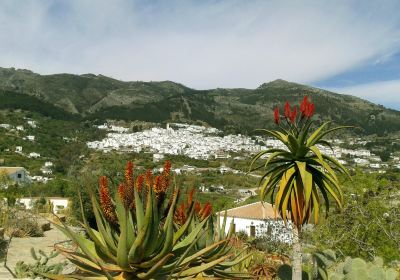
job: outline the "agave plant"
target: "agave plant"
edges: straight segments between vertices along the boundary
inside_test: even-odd
[[[108,180],[104,177],[100,177],[99,199],[96,199],[94,194],[91,195],[93,209],[98,229],[91,228],[83,214],[83,225],[86,231],[87,238],[74,232],[67,226],[61,223],[55,225],[76,244],[77,249],[73,250],[58,246],[58,251],[79,268],[84,274],[62,276],[58,275],[43,275],[52,279],[170,279],[192,278],[200,275],[213,277],[220,272],[226,278],[237,278],[243,274],[237,275],[229,271],[230,267],[236,264],[237,259],[226,250],[229,243],[229,236],[224,236],[209,243],[202,247],[198,247],[200,240],[207,232],[211,219],[211,215],[204,216],[201,220],[194,220],[194,200],[188,206],[188,213],[183,224],[176,221],[179,191],[176,187],[170,191],[170,172],[171,164],[167,162],[161,175],[154,177],[150,171],[134,178],[132,163],[128,162],[125,172],[125,182],[121,183],[113,199],[108,184]],[[218,232],[224,231],[222,227]]]
[[[301,103],[299,113],[296,106],[292,108],[287,101],[284,107],[284,116],[280,115],[278,106],[274,111],[274,120],[279,130],[260,130],[281,142],[285,148],[274,148],[259,152],[251,161],[249,172],[264,168],[263,175],[259,181],[261,200],[265,200],[269,195],[274,206],[275,214],[279,214],[286,223],[289,218],[297,230],[294,234],[294,238],[297,238],[302,226],[310,221],[313,213],[314,223],[318,223],[319,212],[321,207],[321,196],[325,202],[326,214],[329,210],[329,197],[333,198],[334,202],[341,208],[343,196],[339,181],[334,169],[349,175],[345,167],[334,158],[321,152],[319,145],[331,146],[324,138],[327,134],[350,126],[342,126],[329,128],[330,122],[325,122],[313,131],[311,129],[314,122],[310,119],[314,113],[314,104],[309,101],[306,95]],[[259,165],[259,159],[263,156],[267,156],[266,161]],[[293,273],[294,278],[301,279],[301,269],[299,274]],[[300,254],[299,246],[293,249]],[[301,244],[294,239],[294,245]]]
[[[205,275],[214,275],[214,277],[223,278],[248,278],[250,274],[239,272],[226,271],[241,263],[251,256],[251,254],[245,253],[245,249],[239,252],[233,247],[231,243],[234,237],[234,223],[233,219],[226,234],[226,214],[221,222],[219,214],[214,225],[214,217],[211,215],[212,211],[212,206],[208,201],[203,205],[199,202],[194,202],[193,198],[196,189],[192,189],[187,197],[187,202],[183,201],[177,209],[175,217],[178,224],[183,224],[188,222],[187,217],[191,217],[191,220],[189,224],[189,232],[195,230],[199,224],[205,223],[205,232],[193,245],[193,252],[205,250],[205,249],[214,244],[218,244],[211,252],[203,255],[198,262],[194,262],[190,264],[196,266],[201,264],[201,262],[208,263],[213,261],[226,255],[232,255],[237,256],[228,262],[223,262],[211,267],[205,271]],[[228,242],[220,242],[225,240]]]

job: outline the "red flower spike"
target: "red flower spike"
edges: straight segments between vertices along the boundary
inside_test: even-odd
[[[291,112],[291,110],[289,102],[286,102],[284,108],[284,114],[286,118],[290,118]]]
[[[117,222],[117,218],[115,212],[115,207],[111,199],[110,193],[109,192],[107,178],[103,175],[100,179],[99,195],[100,205],[103,211],[105,217],[109,222],[114,224]]]
[[[279,124],[280,118],[279,109],[277,106],[274,111],[274,122],[277,124]]]
[[[141,175],[137,176],[136,181],[136,186],[138,193],[140,193],[142,189],[144,180],[144,176],[143,174],[139,174]]]
[[[145,179],[145,183],[148,188],[150,188],[152,185],[152,174],[151,170],[147,170],[146,172]]]
[[[294,107],[294,108],[290,115],[290,120],[293,124],[294,123],[297,116],[297,107]]]
[[[118,187],[118,192],[119,196],[126,206],[126,189],[124,185],[122,184],[121,183]]]
[[[174,220],[177,224],[182,225],[186,222],[187,219],[186,214],[186,208],[184,203],[182,203],[176,210],[174,214]]]
[[[158,176],[156,176],[153,188],[155,194],[158,199],[159,196],[161,192],[162,194],[162,178],[159,174]]]
[[[193,201],[193,197],[195,192],[195,190],[193,187],[188,196],[187,202],[189,207],[191,205]]]
[[[308,96],[304,96],[303,100],[300,105],[300,111],[304,117],[309,101],[308,103]]]
[[[314,114],[314,108],[315,110],[314,103],[310,103],[306,105],[308,106],[307,107],[305,112],[305,116],[309,118]]]
[[[314,103],[311,103],[309,107],[310,107],[309,110],[308,115],[309,113],[309,117],[313,116],[315,108]]]
[[[125,170],[125,180],[126,186],[133,186],[133,163],[130,161],[128,161]]]
[[[198,214],[199,216],[201,209],[202,211],[201,206],[200,202],[196,202],[194,208],[194,210],[197,216]]]
[[[202,213],[201,220],[203,220],[208,217],[211,213],[212,211],[212,207],[210,202],[208,202],[204,205]]]
[[[169,160],[165,162],[163,170],[163,175],[169,175],[171,170],[171,163]]]

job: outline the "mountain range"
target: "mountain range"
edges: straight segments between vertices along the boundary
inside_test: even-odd
[[[298,104],[306,94],[315,103],[317,120],[330,120],[339,124],[356,126],[360,134],[375,134],[382,135],[400,131],[400,112],[364,100],[350,95],[344,95],[300,84],[279,80],[265,83],[254,89],[237,88],[233,89],[220,88],[207,90],[196,90],[171,81],[153,82],[132,81],[126,82],[101,75],[87,74],[81,75],[65,74],[41,75],[28,70],[11,68],[0,68],[0,109],[21,109],[29,111],[36,111],[50,117],[80,121],[89,120],[100,122],[107,120],[137,120],[153,122],[177,121],[206,124],[231,132],[240,133],[248,133],[257,128],[269,128],[273,126],[273,107],[282,106],[286,100],[293,104]]]

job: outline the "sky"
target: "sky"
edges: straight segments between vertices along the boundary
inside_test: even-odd
[[[400,111],[400,15],[400,1],[355,1],[343,0],[329,1],[205,0],[144,0],[140,1],[130,0],[57,0],[2,0],[0,4],[0,67],[11,67],[28,69],[42,74],[65,73],[83,74],[88,73],[101,74],[124,80],[134,81],[138,80],[147,81],[171,80],[196,89],[221,88],[256,88],[261,84],[278,78],[357,96]]]

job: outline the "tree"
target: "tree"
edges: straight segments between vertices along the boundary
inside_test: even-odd
[[[338,256],[342,258],[349,256],[355,258],[362,258],[371,261],[377,256],[382,257],[387,264],[400,259],[400,210],[397,204],[400,197],[399,189],[400,185],[398,178],[394,176],[384,177],[377,173],[373,174],[363,172],[359,169],[353,177],[353,181],[345,183],[343,185],[345,200],[342,213],[332,213],[326,220],[322,220],[319,226],[314,231],[305,231],[306,242],[314,244],[319,250],[332,249],[339,253]]]
[[[22,190],[18,183],[14,182],[9,176],[6,172],[0,172],[0,196],[1,198],[5,198],[9,207],[14,206],[16,202],[17,198],[21,197]]]
[[[275,212],[279,214],[286,223],[289,219],[293,225],[293,264],[292,279],[301,279],[301,241],[299,235],[303,226],[312,220],[317,224],[322,198],[325,203],[326,214],[329,210],[329,197],[333,198],[334,202],[341,208],[343,199],[343,193],[334,169],[339,170],[350,176],[345,168],[334,158],[322,153],[316,145],[331,145],[323,139],[328,134],[339,129],[345,128],[349,126],[329,128],[329,122],[324,123],[312,132],[311,128],[314,123],[311,119],[314,113],[314,104],[309,102],[306,95],[300,105],[300,111],[298,115],[297,107],[292,108],[287,101],[284,107],[284,116],[280,115],[278,106],[274,112],[274,120],[279,130],[260,130],[280,141],[286,149],[275,148],[262,151],[254,156],[250,164],[249,172],[264,168],[263,175],[259,181],[261,201],[270,196]],[[261,157],[269,155],[265,162],[260,163]]]

